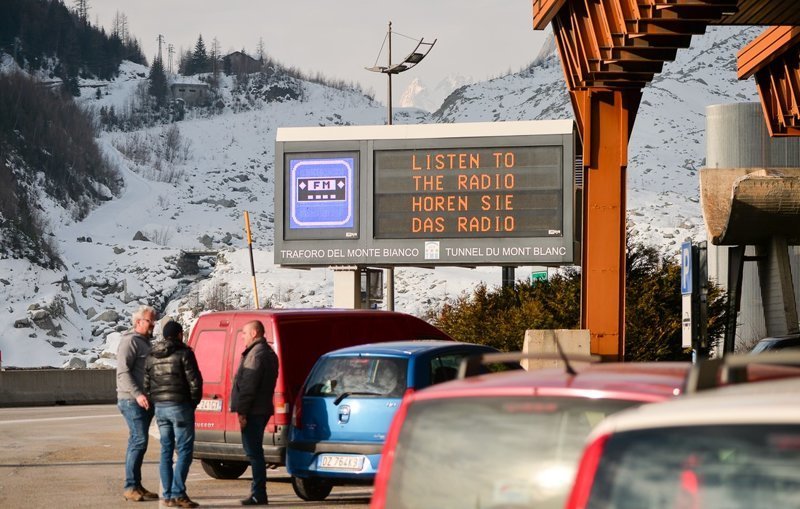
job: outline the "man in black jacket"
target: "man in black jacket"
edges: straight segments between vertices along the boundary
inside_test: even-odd
[[[231,396],[231,411],[237,413],[242,433],[242,444],[251,466],[253,476],[250,497],[241,501],[241,505],[267,505],[266,480],[266,467],[263,449],[263,440],[265,427],[269,418],[273,413],[273,396],[278,373],[278,357],[266,342],[264,335],[264,325],[259,321],[255,320],[244,325],[243,330],[245,341],[245,349],[242,354],[241,361],[233,382]]]
[[[174,321],[164,324],[163,333],[164,340],[155,344],[146,360],[144,386],[144,391],[155,406],[155,415],[159,429],[161,446],[160,476],[162,485],[162,497],[167,507],[193,508],[200,506],[187,496],[185,483],[192,460],[195,431],[195,410],[202,397],[202,378],[193,350],[183,343],[183,331],[181,325]],[[177,460],[173,469],[173,453],[177,447]]]

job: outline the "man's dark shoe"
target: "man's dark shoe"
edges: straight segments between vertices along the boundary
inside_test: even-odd
[[[184,496],[173,499],[174,507],[189,508],[197,508],[200,504],[193,501],[187,496]]]
[[[142,486],[137,487],[138,492],[141,494],[143,500],[158,500],[159,498],[158,494],[152,492],[146,489]]]
[[[169,499],[164,499],[162,500],[162,504],[166,507],[176,507],[175,502],[175,500],[171,498],[167,498]]]
[[[143,497],[140,491],[136,488],[132,488],[124,491],[123,496],[126,501],[130,501],[139,502],[143,500]]]
[[[241,500],[241,505],[246,506],[264,505],[268,505],[268,503],[267,499],[261,500],[251,496],[252,497],[246,498],[248,499]]]

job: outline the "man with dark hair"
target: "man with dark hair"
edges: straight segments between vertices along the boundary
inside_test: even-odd
[[[183,330],[181,325],[174,321],[170,321],[163,326],[163,341],[157,342],[147,358],[144,382],[144,391],[155,405],[155,415],[159,429],[161,446],[160,474],[164,504],[168,507],[194,508],[200,506],[188,497],[185,484],[192,461],[195,432],[195,409],[202,398],[202,377],[193,350],[183,343]],[[173,468],[173,454],[177,448],[177,460]]]
[[[242,444],[252,469],[252,480],[250,497],[241,501],[241,505],[268,505],[266,488],[266,466],[263,449],[263,440],[265,427],[269,418],[273,413],[273,395],[277,378],[279,364],[277,356],[264,339],[264,325],[259,321],[255,320],[245,324],[242,331],[245,341],[245,346],[238,369],[235,375],[231,393],[231,411],[237,413],[242,433]]]
[[[118,406],[130,430],[125,462],[125,481],[123,497],[130,501],[157,500],[158,495],[145,489],[141,483],[141,468],[148,444],[148,430],[153,417],[153,409],[143,389],[146,358],[151,348],[150,342],[156,318],[156,309],[143,304],[132,315],[133,329],[123,334],[118,345],[116,374]]]

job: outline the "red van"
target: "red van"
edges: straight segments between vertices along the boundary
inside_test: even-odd
[[[203,398],[196,412],[196,433],[194,457],[201,460],[204,471],[215,479],[237,479],[249,465],[241,444],[241,435],[237,416],[228,410],[231,385],[244,348],[243,325],[252,320],[259,320],[265,325],[265,338],[279,358],[280,366],[274,397],[275,414],[269,419],[264,438],[265,458],[269,464],[283,465],[293,403],[314,363],[322,354],[344,347],[369,343],[413,339],[453,339],[421,319],[401,313],[368,310],[306,309],[302,310],[247,310],[216,312],[201,315],[193,327],[188,343],[194,349],[204,381]]]

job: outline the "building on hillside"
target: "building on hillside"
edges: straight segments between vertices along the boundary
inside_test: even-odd
[[[209,86],[204,83],[183,83],[175,82],[170,85],[171,98],[174,100],[182,99],[186,105],[192,106],[199,105],[206,105],[210,100],[210,93]]]
[[[263,67],[262,62],[253,58],[241,51],[236,51],[223,57],[223,69],[226,74],[247,74],[260,71]]]

